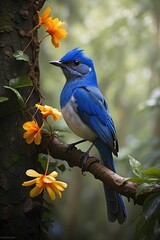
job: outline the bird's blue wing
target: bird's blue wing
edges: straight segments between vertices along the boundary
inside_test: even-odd
[[[117,139],[116,132],[113,121],[109,113],[108,108],[108,107],[103,96],[97,87],[80,87],[80,88],[76,88],[73,95],[76,102],[77,108],[78,113],[83,122],[87,124],[94,132],[96,132],[100,139],[107,143],[111,148],[114,154],[117,155],[118,149],[118,143]]]

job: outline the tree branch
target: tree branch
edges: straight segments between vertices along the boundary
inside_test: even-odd
[[[134,182],[127,181],[127,178],[125,178],[115,173],[100,163],[99,160],[94,157],[90,157],[87,162],[86,169],[86,171],[90,172],[95,178],[109,185],[118,192],[122,195],[127,197],[129,202],[130,198],[133,199],[134,203],[136,204],[143,205],[144,202],[146,198],[147,197],[151,194],[158,191],[157,189],[150,189],[146,192],[136,196],[136,192],[137,184],[133,183]],[[46,133],[43,137],[41,145],[39,149],[41,153],[46,153],[46,149],[48,148],[51,156],[58,159],[67,161],[70,167],[81,167],[81,159],[84,153],[76,148],[75,147],[70,150],[68,150],[68,145],[61,142],[56,138],[54,136],[53,140],[50,135],[49,137]]]

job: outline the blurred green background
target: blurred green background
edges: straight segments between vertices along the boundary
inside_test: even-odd
[[[44,103],[60,109],[59,102],[59,98],[61,90],[65,82],[65,79],[61,71],[48,63],[52,60],[58,60],[67,52],[73,48],[79,47],[85,50],[86,54],[94,60],[96,70],[100,88],[108,103],[110,111],[115,123],[119,140],[120,148],[119,158],[115,160],[115,164],[118,174],[127,177],[132,176],[128,160],[128,155],[131,155],[140,161],[144,167],[155,166],[159,167],[158,159],[160,154],[159,150],[160,124],[160,112],[155,108],[156,102],[160,94],[160,67],[159,48],[160,0],[115,0],[111,1],[99,0],[87,0],[89,1],[72,0],[46,1],[43,9],[49,5],[52,9],[51,16],[66,22],[65,27],[68,32],[68,37],[60,42],[60,48],[55,48],[51,43],[50,37],[45,38],[41,45],[40,52],[40,64],[41,90],[45,99]],[[84,177],[81,173],[80,169],[76,168],[70,169],[66,163],[66,171],[58,177],[66,182],[70,185],[63,194],[61,201],[58,197],[54,204],[54,228],[50,228],[51,239],[80,240],[78,239],[89,240],[107,240],[119,238],[123,240],[135,239],[137,219],[142,210],[138,205],[134,206],[133,200],[129,201],[124,197],[128,215],[128,220],[126,224],[120,225],[116,223],[112,224],[108,223],[102,183],[88,173]],[[67,143],[72,143],[79,138],[70,132],[62,119],[53,124],[55,129],[67,130],[67,132],[59,132],[62,140]],[[77,146],[83,150],[87,149],[88,143]],[[40,39],[45,33],[43,28],[39,32]]]

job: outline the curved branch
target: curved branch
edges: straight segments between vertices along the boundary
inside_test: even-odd
[[[100,163],[99,160],[94,157],[90,157],[87,162],[86,171],[90,172],[94,177],[109,185],[118,192],[122,195],[127,197],[129,201],[132,198],[135,204],[143,205],[144,202],[146,198],[147,197],[151,194],[158,191],[157,189],[150,189],[146,192],[136,196],[136,192],[137,184],[133,183],[134,182],[127,181],[127,178],[125,178],[115,173]],[[75,147],[68,151],[68,145],[61,142],[56,138],[52,138],[46,134],[43,137],[42,142],[40,148],[40,152],[45,153],[46,153],[46,149],[48,148],[51,156],[58,159],[67,161],[70,167],[81,167],[81,159],[84,153],[76,148]]]

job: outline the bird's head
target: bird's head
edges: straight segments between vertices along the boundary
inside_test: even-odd
[[[87,75],[94,71],[93,61],[84,54],[83,50],[82,50],[78,48],[74,48],[74,49],[70,51],[66,54],[58,61],[51,61],[50,64],[52,64],[61,68],[65,76],[67,81],[73,80],[79,78],[77,79],[82,78]]]

